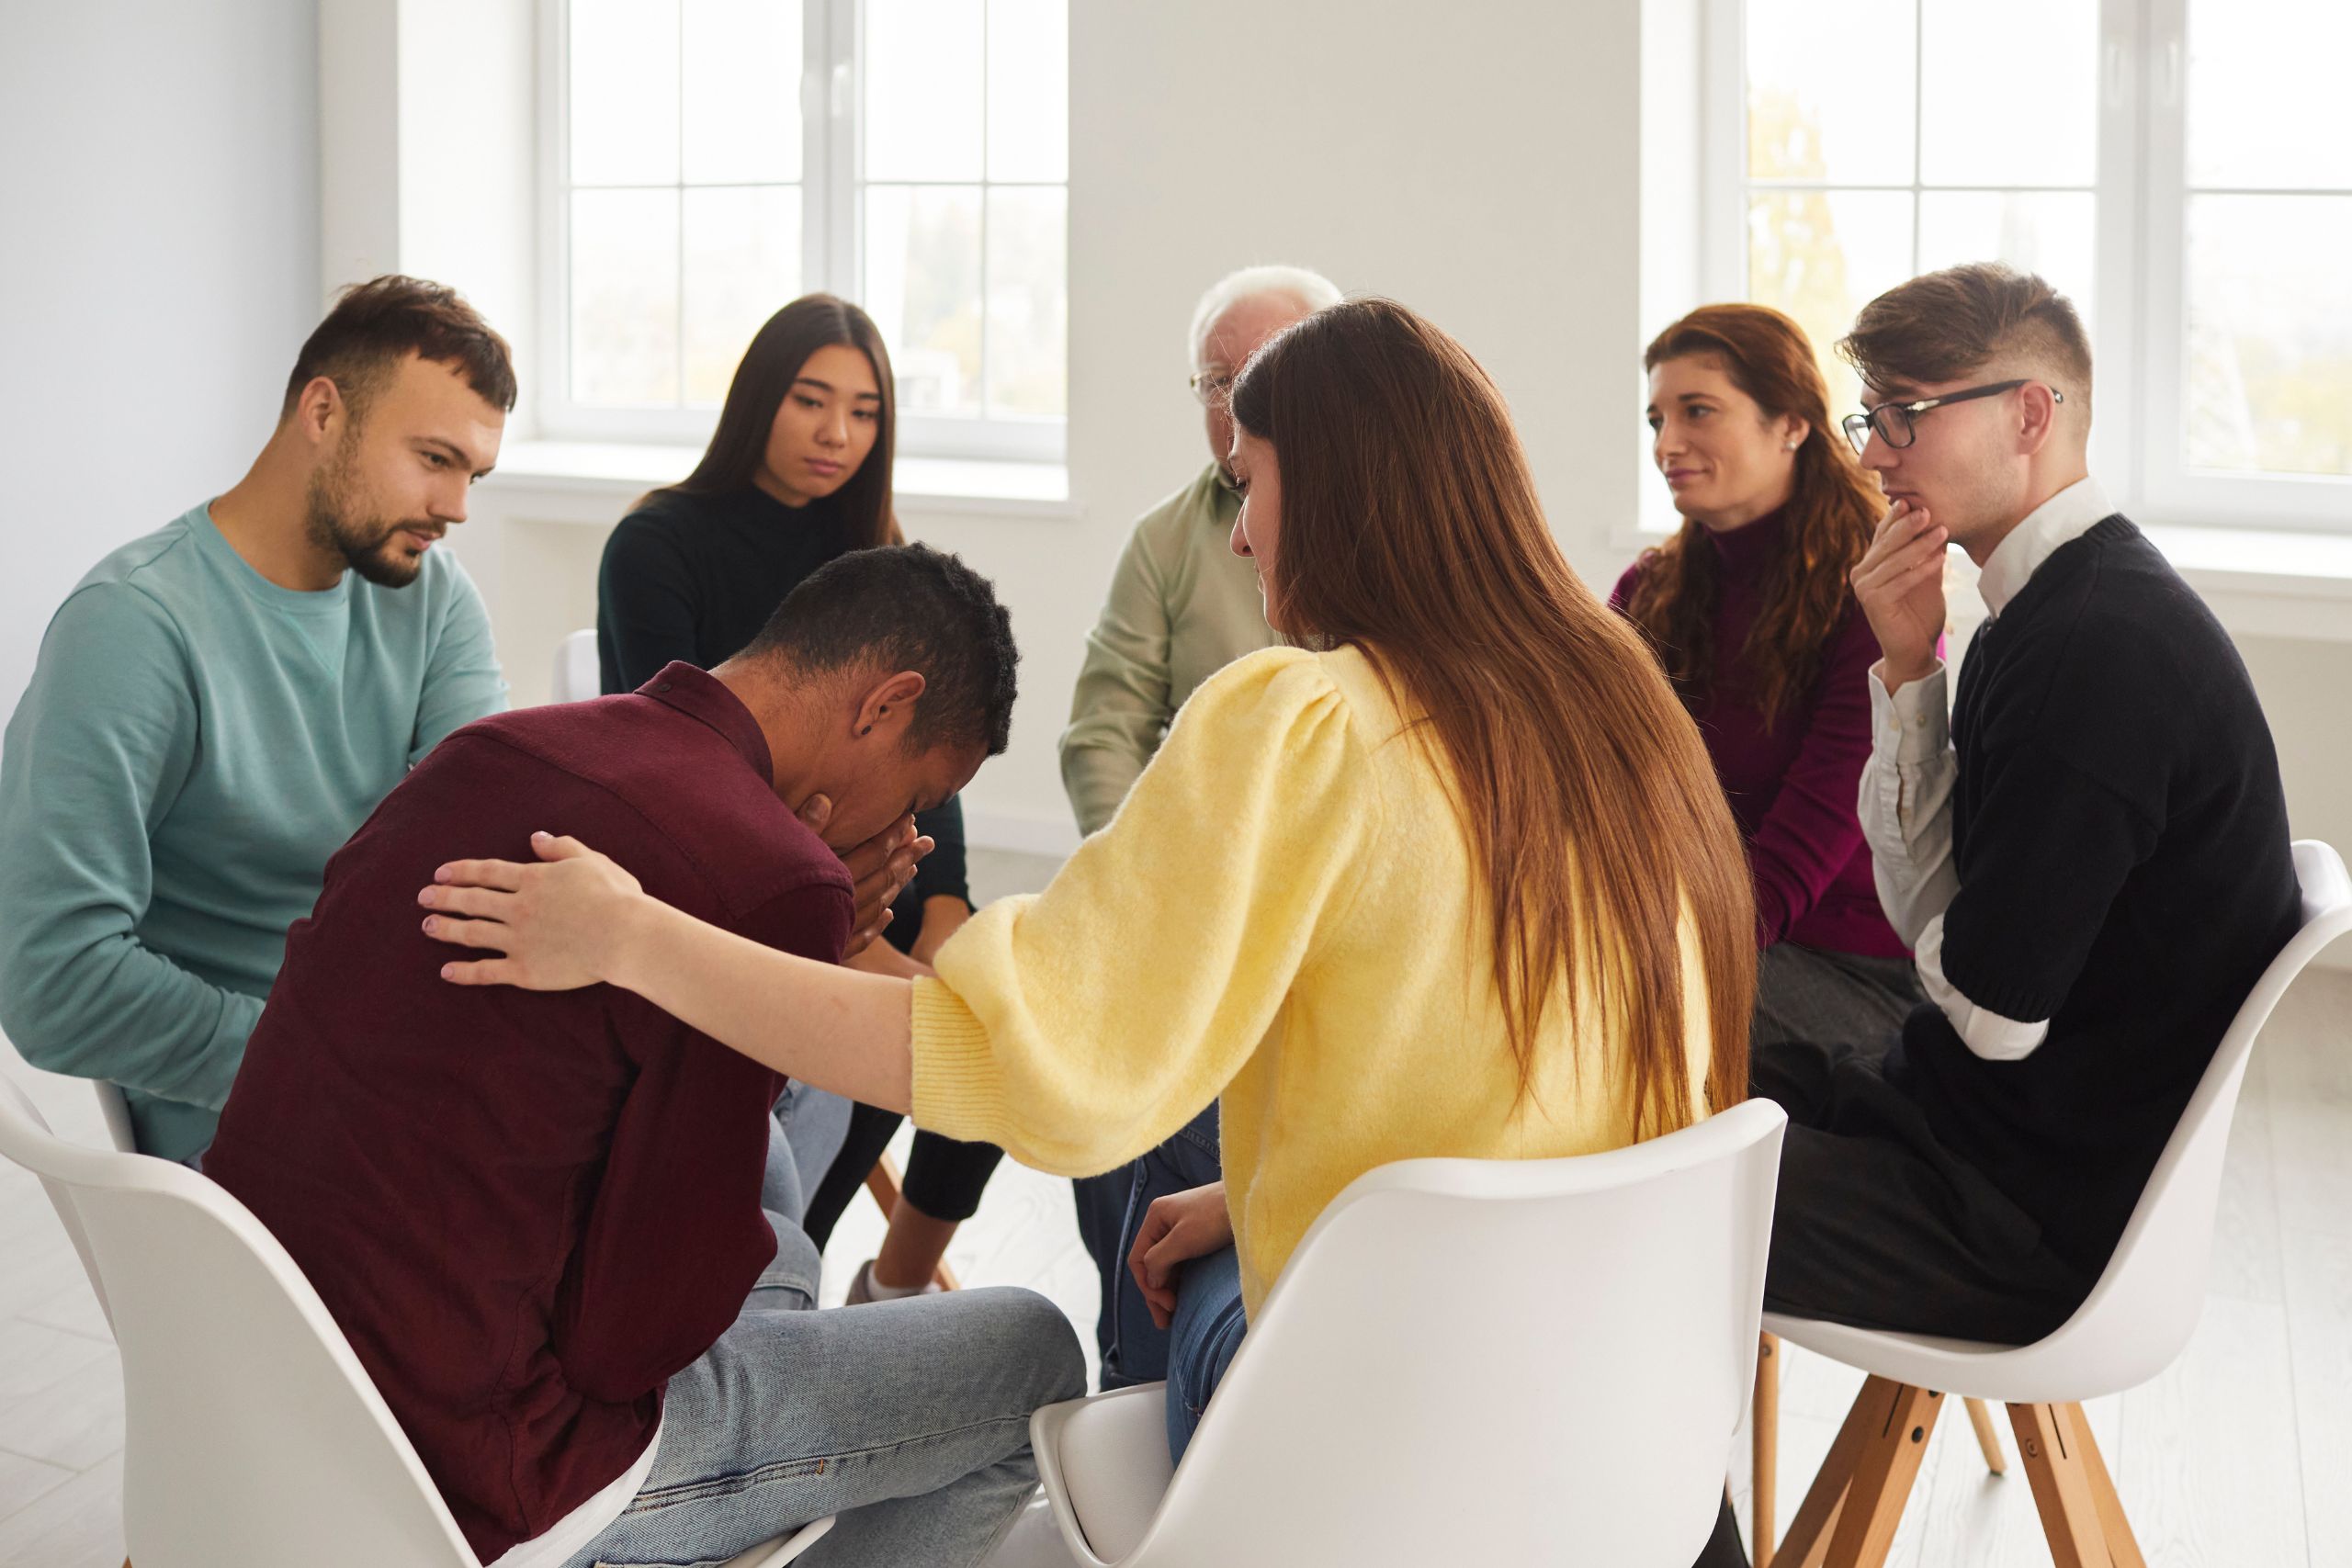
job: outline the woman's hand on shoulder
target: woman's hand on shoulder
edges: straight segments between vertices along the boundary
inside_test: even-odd
[[[1175,1271],[1182,1263],[1216,1252],[1234,1244],[1235,1235],[1227,1205],[1225,1182],[1220,1181],[1156,1199],[1147,1212],[1126,1260],[1157,1327],[1167,1329],[1176,1308]]]
[[[626,869],[574,840],[540,832],[531,837],[541,863],[528,864],[495,860],[449,862],[436,870],[435,883],[420,891],[416,901],[430,911],[422,924],[427,937],[455,945],[492,951],[503,956],[447,963],[440,970],[443,979],[464,985],[510,985],[535,990],[567,990],[602,982],[620,983],[645,915],[662,908]]]

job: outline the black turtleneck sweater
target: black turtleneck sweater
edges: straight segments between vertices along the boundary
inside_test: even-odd
[[[610,694],[634,691],[673,660],[709,669],[747,647],[787,593],[819,568],[852,547],[847,521],[831,497],[795,509],[749,486],[739,492],[716,496],[656,493],[621,521],[607,542],[599,573],[598,646],[602,691]],[[954,797],[917,820],[937,846],[922,863],[892,926],[893,938],[910,936],[918,924],[922,900],[938,896],[968,899],[961,801]]]

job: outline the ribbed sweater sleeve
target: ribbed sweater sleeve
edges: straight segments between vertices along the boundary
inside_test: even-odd
[[[1035,1168],[1071,1176],[1105,1170],[1153,1148],[1216,1099],[1276,1025],[1295,978],[1360,882],[1363,849],[1379,824],[1376,793],[1347,701],[1310,654],[1280,649],[1238,660],[1198,690],[1109,828],[1087,840],[1043,895],[999,901],[974,917],[937,955],[938,981],[918,981],[913,1006],[913,1113],[918,1125],[960,1139],[995,1143]]]
[[[1851,603],[1825,655],[1798,753],[1782,775],[1781,789],[1747,841],[1757,901],[1759,947],[1781,942],[1815,907],[1862,844],[1863,835],[1855,805],[1862,771],[1871,752],[1871,712],[1868,672],[1881,652],[1866,619]],[[1799,722],[1793,714],[1781,722]]]

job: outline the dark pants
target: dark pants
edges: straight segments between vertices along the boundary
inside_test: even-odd
[[[988,1181],[1002,1157],[1002,1150],[986,1144],[959,1142],[918,1129],[901,1186],[901,1195],[916,1211],[933,1219],[960,1223],[974,1216]],[[904,1120],[899,1113],[857,1103],[842,1150],[808,1200],[804,1229],[821,1251],[834,1227]],[[884,937],[902,952],[910,953],[922,930],[922,899],[911,886],[893,908],[893,919]]]
[[[2096,1280],[2044,1245],[2040,1226],[1973,1167],[1939,1145],[1918,1105],[1887,1074],[1887,1049],[1786,1042],[1759,1047],[1750,1061],[1753,1092],[1779,1103],[1791,1118],[1783,1145],[1765,1295],[1766,1308],[1776,1313],[1865,1327],[2011,1344],[2030,1343],[2053,1331],[2076,1309]]]

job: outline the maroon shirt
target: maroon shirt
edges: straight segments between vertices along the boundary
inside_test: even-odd
[[[759,1201],[777,1075],[608,986],[555,994],[451,986],[437,972],[458,951],[424,936],[414,896],[444,861],[468,856],[529,861],[531,830],[566,832],[615,857],[654,896],[727,930],[807,957],[836,962],[852,925],[852,886],[842,864],[772,792],[768,745],[750,713],[717,679],[674,662],[636,694],[491,716],[455,732],[408,776],[331,862],[314,913],[290,931],[285,964],[246,1053],[204,1168],[276,1235],[317,1290],[413,1442],[472,1548],[484,1562],[544,1531],[631,1466],[656,1431],[665,1380],[698,1358],[736,1318],[775,1244]]]
[[[1768,731],[1744,649],[1761,605],[1763,582],[1784,543],[1784,519],[1778,512],[1725,534],[1706,533],[1698,547],[1716,550],[1719,566],[1712,679],[1693,712],[1747,844],[1758,908],[1759,947],[1782,942],[1876,958],[1909,955],[1883,913],[1858,816],[1859,778],[1871,749],[1868,672],[1882,652],[1850,592],[1811,690],[1786,707]],[[1618,581],[1610,604],[1623,613],[1645,568],[1639,559]]]

